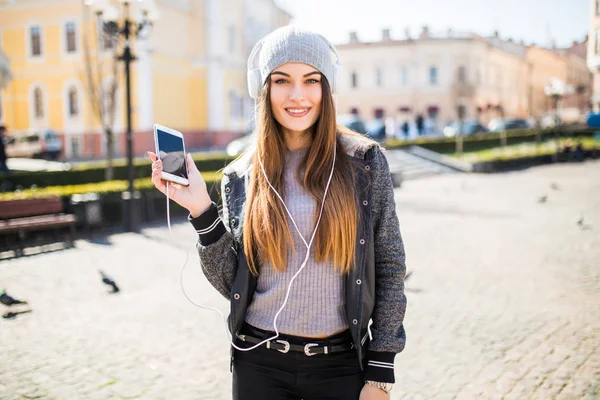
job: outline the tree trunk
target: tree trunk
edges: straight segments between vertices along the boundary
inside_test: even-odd
[[[105,133],[106,137],[107,155],[107,162],[105,176],[105,181],[109,181],[113,180],[113,169],[114,147],[114,136],[111,128],[106,128]]]

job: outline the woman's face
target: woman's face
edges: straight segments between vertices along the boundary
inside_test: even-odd
[[[279,124],[290,133],[303,133],[313,126],[319,117],[322,98],[321,73],[312,66],[302,63],[287,63],[278,67],[271,73],[270,104],[274,117]]]

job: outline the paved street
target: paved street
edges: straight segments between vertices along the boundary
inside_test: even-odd
[[[407,282],[406,349],[398,356],[393,399],[600,399],[600,161],[579,164],[542,166],[519,172],[491,175],[440,175],[405,182],[395,194],[411,275]],[[230,399],[229,349],[224,326],[218,313],[197,309],[182,295],[178,278],[188,250],[189,260],[182,280],[192,300],[227,311],[227,304],[202,276],[195,251],[195,233],[186,221],[174,224],[171,237],[165,222],[144,228],[142,234],[120,234],[77,241],[77,248],[0,262],[0,286],[15,296],[28,300],[34,311],[11,320],[0,320],[0,399],[98,399]],[[120,294],[108,295],[97,270],[102,269],[121,286]]]

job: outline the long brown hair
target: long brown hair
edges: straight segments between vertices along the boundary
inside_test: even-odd
[[[334,145],[337,152],[334,171],[323,209],[323,213],[314,241],[313,248],[317,262],[332,261],[336,268],[345,273],[350,271],[354,263],[358,216],[358,209],[354,186],[355,176],[353,161],[345,154],[343,147],[338,138],[338,134],[360,136],[336,124],[335,106],[327,79],[321,79],[322,95],[320,114],[312,131],[312,142],[310,148],[298,169],[297,179],[315,200],[317,205],[313,223],[316,223],[334,158]],[[288,247],[295,251],[286,212],[280,200],[269,186],[261,169],[257,156],[259,154],[270,182],[280,194],[283,189],[283,170],[286,148],[281,128],[273,116],[270,103],[270,78],[266,84],[259,99],[256,125],[257,133],[256,149],[251,159],[252,169],[252,178],[249,186],[246,215],[243,230],[244,251],[252,274],[258,275],[259,260],[270,263],[277,272],[285,270]],[[300,173],[303,167],[305,171],[302,177]]]

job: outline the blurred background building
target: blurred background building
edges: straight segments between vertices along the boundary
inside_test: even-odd
[[[596,78],[593,86],[591,69],[597,77],[600,64],[600,33],[599,0],[591,0],[592,24],[589,37],[561,49],[548,43],[546,47],[502,37],[498,31],[490,36],[452,30],[438,31],[425,27],[415,36],[406,31],[401,39],[392,38],[393,29],[382,29],[380,40],[363,41],[352,31],[347,42],[338,45],[343,65],[337,106],[340,114],[357,114],[366,122],[376,119],[392,121],[392,133],[405,121],[414,122],[421,115],[429,133],[440,133],[445,125],[460,118],[484,124],[498,118],[518,117],[545,127],[554,121],[554,103],[544,90],[552,79],[560,79],[568,90],[561,98],[558,113],[562,122],[582,122],[592,103],[600,105],[600,81]],[[273,0],[146,0],[132,2],[134,18],[140,14],[139,3],[154,2],[159,13],[153,16],[153,24],[131,42],[137,60],[132,65],[133,144],[136,156],[154,148],[152,125],[158,123],[183,131],[189,149],[221,148],[250,129],[254,106],[246,90],[246,61],[252,47],[265,34],[290,22],[293,17]],[[11,76],[0,87],[0,123],[6,124],[11,132],[52,129],[60,139],[60,156],[67,159],[103,158],[107,154],[106,131],[114,132],[115,157],[125,155],[126,104],[123,63],[114,61],[121,51],[122,43],[105,35],[107,14],[100,20],[89,3],[107,3],[117,10],[121,0],[0,0],[0,57],[0,70]]]
[[[154,147],[152,124],[160,123],[182,131],[190,148],[221,147],[245,131],[253,106],[246,93],[246,60],[252,44],[265,33],[289,23],[291,16],[276,6],[273,0],[156,0],[159,13],[150,30],[132,41],[136,61],[132,65],[132,89],[134,153],[139,155]],[[125,151],[125,94],[122,62],[112,66],[120,44],[103,36],[92,8],[82,0],[0,0],[0,47],[9,61],[12,79],[0,92],[0,122],[8,126],[9,131],[54,129],[61,138],[64,158],[101,158],[106,152],[103,124],[93,109],[89,93],[96,83],[106,89],[116,82],[113,98],[116,106],[112,126],[115,136],[115,155],[123,155]],[[100,100],[106,110],[111,99],[105,98]],[[90,83],[90,69],[96,68],[93,78]],[[120,3],[115,0],[110,2],[116,9]],[[110,96],[110,90],[104,90],[106,98]],[[89,53],[90,66],[85,62]],[[133,8],[133,16],[140,11]]]
[[[497,31],[492,37],[484,37],[472,32],[463,33],[451,30],[441,33],[432,33],[428,27],[424,27],[419,35],[413,38],[407,33],[403,39],[391,39],[390,29],[383,29],[380,41],[362,43],[356,33],[351,33],[348,42],[338,47],[344,64],[344,75],[341,80],[340,112],[346,113],[358,111],[364,120],[378,117],[392,118],[398,121],[413,120],[420,114],[425,118],[432,129],[438,129],[462,115],[465,119],[478,119],[485,125],[493,118],[515,117],[530,118],[540,123],[554,108],[543,88],[554,77],[579,90],[565,96],[560,111],[563,122],[580,121],[588,110],[591,84],[591,75],[585,63],[586,40],[564,49],[539,47],[501,38]]]

